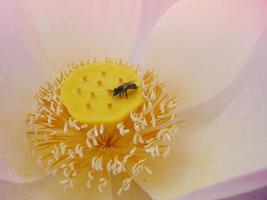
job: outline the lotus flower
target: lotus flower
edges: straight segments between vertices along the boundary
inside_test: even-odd
[[[247,1],[192,0],[182,1],[103,1],[38,1],[34,0],[12,1],[3,0],[0,8],[1,34],[1,52],[0,85],[1,113],[0,123],[1,139],[0,185],[1,200],[15,199],[25,200],[32,199],[154,199],[219,199],[237,196],[233,199],[245,199],[250,191],[255,191],[267,185],[266,139],[265,135],[266,113],[266,92],[267,75],[266,65],[267,36],[266,27],[267,23],[266,12],[267,6],[265,0]],[[81,61],[91,57],[103,58],[107,56],[120,58],[147,66],[153,66],[162,80],[165,80],[169,91],[177,96],[179,118],[188,120],[186,126],[180,128],[173,142],[171,155],[165,160],[152,159],[148,161],[154,174],[142,173],[132,181],[131,189],[119,196],[116,189],[120,187],[121,180],[115,178],[109,186],[101,193],[78,186],[65,191],[57,184],[60,180],[58,176],[46,175],[45,170],[36,164],[27,147],[24,136],[26,131],[25,116],[32,108],[34,101],[33,97],[38,87],[68,64]],[[260,191],[256,199],[264,199],[264,190]]]

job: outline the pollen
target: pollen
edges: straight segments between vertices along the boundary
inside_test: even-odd
[[[132,182],[138,175],[145,173],[153,175],[153,171],[147,164],[147,159],[165,158],[169,155],[171,142],[175,135],[178,125],[183,123],[183,120],[177,121],[175,110],[177,102],[176,98],[166,93],[163,84],[159,81],[155,72],[149,71],[141,73],[139,67],[114,59],[107,59],[102,62],[95,61],[70,66],[66,71],[60,72],[56,79],[41,86],[35,97],[37,102],[35,110],[26,117],[29,128],[26,134],[28,144],[37,160],[42,166],[46,167],[48,172],[63,177],[60,183],[64,189],[79,187],[80,181],[76,181],[79,176],[86,176],[86,180],[83,184],[90,189],[96,189],[102,193],[106,185],[110,184],[112,176],[122,174],[125,178],[121,184],[121,188],[117,191],[118,195],[129,189]],[[128,96],[114,96],[110,91],[127,82],[136,83],[137,89],[128,89]]]

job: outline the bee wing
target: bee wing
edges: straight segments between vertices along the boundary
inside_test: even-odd
[[[137,79],[133,80],[123,83],[123,85],[128,85],[134,83],[136,80]]]

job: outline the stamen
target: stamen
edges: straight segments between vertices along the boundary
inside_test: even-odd
[[[164,151],[163,156],[164,160],[165,159],[169,156],[170,152],[170,147],[166,147],[168,148]]]
[[[124,122],[119,122],[121,123],[117,124],[116,128],[117,127],[118,130],[119,128],[119,132],[121,136],[124,136],[125,134],[130,132],[130,130],[128,129],[123,128],[126,126],[122,123]]]
[[[129,190],[131,182],[133,178],[134,177],[131,177],[124,179],[122,183],[122,186],[117,193],[118,197],[119,196],[121,195],[123,191],[125,191]]]
[[[68,131],[68,124],[69,123],[65,122],[64,127],[64,133],[67,133]]]
[[[86,124],[82,124],[84,125],[80,125],[82,126],[79,128],[84,129],[88,128],[88,125]]]
[[[100,135],[103,135],[104,133],[104,126],[102,122],[100,125],[99,131]]]
[[[103,192],[103,188],[107,185],[108,181],[106,178],[101,178],[99,179],[100,183],[98,187],[98,191],[101,192]]]

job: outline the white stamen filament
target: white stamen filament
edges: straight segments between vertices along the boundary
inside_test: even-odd
[[[66,122],[64,125],[64,133],[67,133],[68,131],[68,124]]]
[[[130,130],[128,129],[123,128],[126,126],[122,123],[124,122],[121,122],[116,125],[117,129],[119,129],[119,133],[122,137],[123,136],[128,133],[129,133]]]

